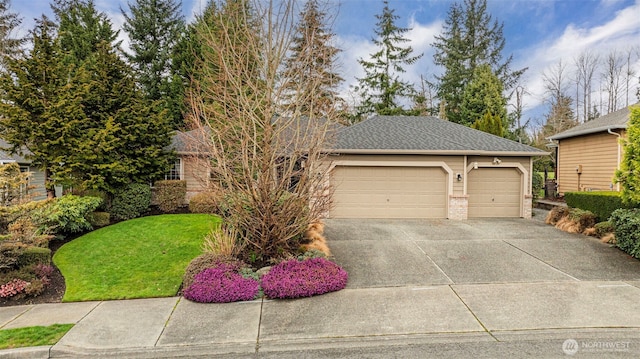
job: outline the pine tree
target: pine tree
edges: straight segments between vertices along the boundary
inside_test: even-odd
[[[175,48],[185,28],[185,23],[180,11],[181,3],[174,0],[136,0],[134,4],[129,4],[130,15],[120,8],[125,20],[123,28],[129,37],[132,53],[125,55],[136,71],[138,83],[142,86],[146,98],[152,101],[160,101],[162,109],[167,109],[175,128],[184,127],[183,112],[184,92],[180,93],[173,82],[174,78],[172,59]]]
[[[335,35],[327,27],[326,14],[320,8],[318,0],[308,0],[305,5],[296,28],[297,35],[292,39],[291,53],[286,62],[283,74],[284,81],[283,88],[290,93],[290,100],[304,106],[296,106],[302,111],[302,115],[312,117],[324,117],[327,113],[336,110],[336,104],[341,101],[335,88],[344,80],[335,71],[337,56],[340,50],[331,44]],[[317,84],[310,87],[309,84]],[[313,94],[309,93],[313,89]]]
[[[411,29],[396,26],[396,22],[399,18],[389,6],[389,1],[385,0],[382,13],[376,16],[377,20],[375,32],[376,36],[372,41],[380,49],[371,56],[370,62],[359,58],[358,62],[362,65],[366,75],[359,79],[359,85],[357,90],[363,98],[363,102],[357,109],[357,117],[362,118],[373,113],[381,115],[396,115],[411,114],[412,112],[404,109],[401,102],[402,97],[411,96],[416,92],[411,84],[400,79],[398,74],[405,72],[404,65],[410,65],[416,62],[422,55],[412,56],[413,49],[409,46],[403,48],[401,44],[410,41],[402,36]]]
[[[471,126],[472,128],[498,136],[502,137],[504,134],[503,124],[503,119],[498,116],[494,115],[489,111],[487,110],[481,118],[474,122]]]
[[[620,170],[616,171],[615,180],[622,185],[621,195],[625,203],[637,206],[640,202],[640,108],[638,105],[630,106],[630,116],[629,125],[627,131],[627,136],[624,142],[624,157],[621,163]]]
[[[45,18],[38,23],[33,33],[32,51],[23,59],[10,62],[9,70],[0,83],[7,100],[0,104],[1,129],[13,152],[20,153],[23,148],[31,152],[29,156],[33,163],[46,171],[48,194],[52,195],[51,181],[84,189],[97,189],[112,193],[118,188],[132,182],[147,183],[162,174],[168,166],[171,155],[163,150],[170,142],[169,127],[165,117],[144,100],[133,79],[133,71],[118,55],[119,50],[109,39],[115,38],[105,15],[96,11],[91,2],[72,1],[58,4],[57,13],[60,23],[56,34],[55,24]]]
[[[10,12],[10,0],[0,0],[0,69],[4,69],[8,60],[9,59],[18,57],[22,52],[22,46],[25,42],[26,39],[14,37],[14,31],[21,25],[21,20],[18,15],[18,14]]]
[[[88,94],[75,88],[75,78],[66,78],[66,67],[63,63],[63,56],[56,40],[55,23],[44,17],[36,21],[34,29],[30,31],[31,51],[22,58],[9,60],[0,80],[0,87],[4,96],[4,101],[0,102],[0,127],[4,140],[11,145],[10,152],[24,155],[32,161],[33,165],[42,169],[45,174],[45,179],[48,196],[53,197],[53,176],[61,171],[62,164],[65,160],[65,153],[74,150],[75,142],[69,140],[69,134],[78,132],[77,125],[85,120],[79,112],[79,97]]]
[[[486,0],[464,0],[464,7],[454,2],[449,10],[442,35],[436,36],[434,60],[435,64],[444,67],[444,73],[437,78],[439,82],[437,92],[440,99],[444,103],[446,118],[451,121],[458,123],[470,123],[462,117],[461,107],[463,90],[471,81],[476,67],[482,64],[489,64],[493,71],[503,84],[504,90],[509,90],[515,85],[526,69],[511,71],[510,67],[512,55],[503,60],[502,53],[505,43],[503,32],[503,25],[492,19],[491,15],[487,13]]]
[[[501,128],[508,126],[507,120],[506,101],[502,94],[503,92],[502,82],[493,73],[489,65],[485,64],[476,67],[472,80],[464,89],[460,113],[461,113],[462,124],[469,126],[482,119],[488,113],[493,118],[501,124]],[[499,136],[504,136],[505,133],[490,132]]]

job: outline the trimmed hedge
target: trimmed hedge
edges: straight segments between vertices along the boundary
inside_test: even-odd
[[[574,208],[578,208],[592,212],[597,216],[599,221],[604,221],[608,220],[612,213],[614,211],[621,208],[629,208],[629,206],[623,204],[620,192],[608,191],[594,191],[590,192],[569,192],[565,193],[565,200],[568,206]]]
[[[619,209],[613,212],[610,221],[614,224],[615,230],[616,246],[618,247],[632,256],[640,259],[640,209],[636,208],[637,209]]]
[[[51,263],[51,251],[49,248],[45,248],[39,247],[31,246],[26,248],[19,254],[18,258],[17,263],[19,267],[24,267],[32,265],[42,264],[47,265]]]
[[[116,192],[112,201],[110,211],[112,217],[117,220],[126,220],[140,217],[143,213],[147,211],[150,205],[151,197],[151,189],[149,185],[145,184],[133,183]]]
[[[187,183],[183,180],[161,180],[154,183],[154,194],[155,202],[157,203],[160,210],[165,213],[172,213],[176,211],[185,204],[185,200],[187,189]]]
[[[214,192],[209,191],[205,192],[202,192],[195,195],[190,199],[189,204],[189,211],[192,213],[196,213],[215,214],[219,212],[219,203],[221,200],[220,195]]]

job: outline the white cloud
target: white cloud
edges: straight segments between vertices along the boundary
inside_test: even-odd
[[[544,88],[542,78],[543,72],[556,64],[560,60],[567,65],[567,74],[573,71],[572,67],[574,59],[584,51],[588,51],[602,58],[606,57],[612,50],[625,51],[632,46],[637,46],[640,35],[640,21],[637,20],[640,13],[640,0],[636,0],[635,4],[617,12],[611,20],[603,24],[589,28],[569,24],[560,37],[543,41],[520,52],[515,68],[529,67],[524,80],[529,94],[525,99],[525,105],[527,109],[533,109],[542,105],[544,98]],[[636,71],[640,71],[637,62],[635,66]]]

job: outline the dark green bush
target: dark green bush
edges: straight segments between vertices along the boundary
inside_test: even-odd
[[[636,258],[640,258],[640,209],[636,208],[637,209],[619,209],[613,212],[610,219],[615,228],[616,245],[621,249]]]
[[[110,211],[112,217],[117,220],[126,220],[139,217],[149,209],[151,197],[151,189],[149,185],[145,184],[133,183],[120,190],[116,191],[112,200]]]
[[[202,192],[195,195],[190,199],[189,204],[189,211],[192,213],[217,214],[219,210],[219,204],[221,200],[220,196],[217,192]]]
[[[19,267],[25,267],[38,264],[50,264],[51,260],[51,251],[49,248],[45,248],[32,246],[24,249],[19,255],[17,263]]]
[[[44,225],[51,229],[55,233],[77,233],[92,230],[93,228],[91,224],[87,219],[87,215],[95,210],[104,201],[100,198],[87,196],[83,197],[68,194],[58,198],[49,205],[44,207],[36,212],[37,219],[36,222]]]
[[[534,200],[539,198],[540,194],[544,187],[544,180],[543,176],[539,173],[537,172],[533,172],[532,179],[532,192],[533,198]]]
[[[624,205],[620,196],[620,192],[606,191],[595,191],[591,192],[565,192],[565,198],[566,202],[569,207],[591,211],[597,216],[600,221],[606,221],[610,216],[612,212],[620,208],[628,208],[628,206]]]
[[[187,183],[183,180],[164,180],[155,182],[154,187],[154,196],[160,210],[166,213],[172,213],[176,211],[185,204],[185,200],[187,188]]]
[[[106,226],[110,224],[110,213],[106,212],[92,212],[87,215],[87,219],[89,222],[94,228],[98,228]]]

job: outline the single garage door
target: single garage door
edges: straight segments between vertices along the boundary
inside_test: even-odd
[[[520,213],[522,193],[522,181],[521,174],[516,168],[479,168],[469,172],[468,177],[467,192],[469,196],[468,203],[468,217],[520,217]]]
[[[427,167],[389,167],[355,166],[338,166],[332,171],[331,178],[334,191],[333,200],[333,207],[330,213],[331,218],[446,218],[447,182],[447,176],[443,169]]]

